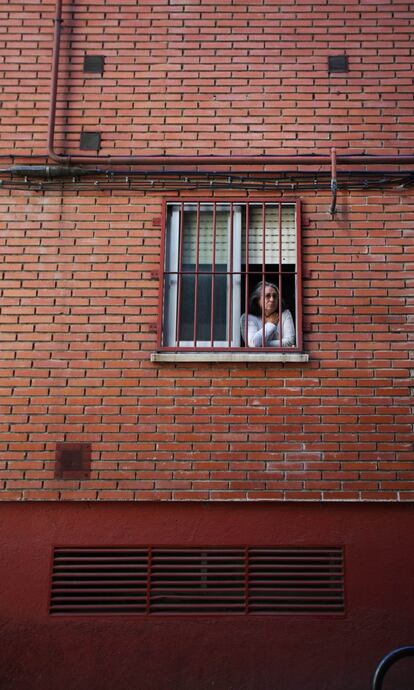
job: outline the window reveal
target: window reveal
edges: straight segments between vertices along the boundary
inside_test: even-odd
[[[279,296],[277,340],[266,342],[264,336],[259,346],[283,349],[300,348],[300,251],[298,227],[298,205],[293,203],[271,202],[173,202],[166,205],[166,212],[162,330],[160,347],[164,349],[249,349],[254,347],[248,333],[248,322],[242,315],[249,314],[249,299],[258,285],[262,283],[263,299],[267,281],[275,286]],[[283,337],[283,326],[286,313],[293,315],[291,327],[296,334],[290,340]]]

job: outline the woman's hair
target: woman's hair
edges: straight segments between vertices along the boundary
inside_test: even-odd
[[[273,283],[266,281],[260,281],[255,287],[249,298],[249,313],[256,316],[263,316],[260,308],[259,301],[266,287],[270,287],[275,290],[278,300],[280,299],[278,287]],[[285,307],[283,300],[282,301],[282,309],[286,308]]]

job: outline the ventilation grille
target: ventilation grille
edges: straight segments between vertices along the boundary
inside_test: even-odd
[[[251,549],[249,561],[249,608],[251,612],[262,613],[275,613],[342,612],[344,607],[343,559],[342,549]]]
[[[245,555],[243,549],[217,550],[188,549],[179,551],[171,550],[153,550],[150,595],[151,612],[194,613],[239,613],[244,611],[245,601]]]
[[[146,549],[55,549],[53,568],[51,602],[51,613],[146,613],[146,599],[148,564],[148,553]]]
[[[90,477],[91,463],[91,443],[86,443],[56,442],[55,467],[55,477],[57,478],[73,480],[78,479],[86,479]]]
[[[57,548],[54,552],[50,612],[54,614],[214,614],[218,615],[239,614],[305,614],[344,613],[344,577],[342,548],[168,548],[149,548],[85,548],[73,549]]]

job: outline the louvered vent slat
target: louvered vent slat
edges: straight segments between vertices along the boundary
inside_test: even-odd
[[[208,612],[213,613],[243,612],[245,604],[244,584],[244,551],[237,549],[228,550],[210,549],[173,550],[165,549],[154,549],[152,556],[150,607],[152,613],[190,611],[194,613]]]
[[[53,614],[66,613],[82,614],[95,613],[144,613],[146,609],[148,563],[148,549],[55,549],[50,610]]]
[[[313,614],[342,613],[344,609],[344,581],[343,552],[341,548],[289,548],[285,547],[265,548],[145,548],[141,547],[124,549],[55,549],[54,555],[50,610],[52,614],[168,614],[232,614]]]
[[[254,613],[305,613],[344,612],[343,572],[343,554],[341,548],[311,549],[254,549],[250,550],[249,569],[249,612]]]

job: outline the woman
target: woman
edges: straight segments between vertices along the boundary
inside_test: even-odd
[[[260,282],[255,288],[249,299],[249,310],[247,328],[247,343],[249,347],[279,347],[277,346],[287,347],[295,345],[295,330],[292,315],[288,309],[284,309],[282,304],[281,324],[282,328],[282,338],[280,342],[279,317],[279,290],[273,283],[267,282]],[[243,339],[246,340],[246,316],[244,313],[241,318],[241,331]],[[263,326],[264,328],[264,340],[263,337]]]

